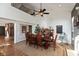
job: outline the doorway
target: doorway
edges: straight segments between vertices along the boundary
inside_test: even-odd
[[[0,46],[3,42],[4,43],[5,31],[5,26],[0,26]]]
[[[1,25],[0,28],[0,54],[3,55],[7,55],[7,53],[5,53],[9,50],[6,48],[11,47],[14,45],[14,24],[12,23],[4,23],[6,24],[1,23],[2,27]],[[2,24],[3,24],[4,25],[2,25]]]
[[[5,39],[8,43],[9,41],[9,44],[14,44],[14,24],[12,23],[6,23],[5,26]]]

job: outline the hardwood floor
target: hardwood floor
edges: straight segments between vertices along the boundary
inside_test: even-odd
[[[27,55],[25,54],[21,51],[19,49],[15,48],[13,41],[13,40],[10,39],[6,40],[5,40],[4,36],[0,36],[0,56],[20,56]]]
[[[41,51],[41,48],[37,48],[32,45],[32,46],[27,45],[29,44],[26,45],[25,41],[24,41],[17,43],[15,46],[16,48],[22,51],[28,55],[29,56],[67,56],[67,52],[65,47],[61,46],[58,44],[57,45],[55,52],[53,48],[54,47],[50,47],[47,49],[42,49]]]
[[[0,45],[4,43],[4,36],[0,36]]]
[[[45,49],[40,50],[42,49],[40,48],[36,49],[38,48],[34,48],[34,46],[29,46],[27,43],[27,46],[25,41],[22,41],[16,44],[13,44],[13,40],[12,42],[10,39],[7,41],[5,41],[3,37],[0,37],[0,45],[4,44],[5,42],[6,44],[6,45],[0,46],[0,55],[3,56],[67,56],[67,53],[65,45],[63,46],[62,46],[59,44],[57,44],[57,47],[55,51],[54,52],[53,47],[51,47],[45,50]],[[7,45],[8,43],[10,45]]]

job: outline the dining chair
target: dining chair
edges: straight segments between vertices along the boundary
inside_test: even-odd
[[[48,49],[49,45],[49,34],[47,34],[49,33],[45,34],[45,39],[44,37],[45,43],[45,49]]]
[[[56,42],[58,34],[57,36],[57,33],[53,39],[52,37],[52,41],[50,38],[50,44],[49,42],[51,48],[52,47],[53,47],[55,51],[56,47]]]
[[[58,35],[56,33],[55,38],[53,42],[53,47],[55,51],[57,45],[56,44],[57,37]]]
[[[30,33],[29,31],[28,38],[29,45],[31,45],[32,35],[31,31]]]
[[[26,41],[26,45],[28,43],[29,39],[29,32],[27,32],[25,33]]]
[[[29,43],[30,47],[32,45],[34,45],[35,48],[36,40],[34,34],[30,33],[29,38]]]
[[[38,32],[36,37],[37,39],[37,48],[40,47],[42,47],[42,33],[40,32]]]

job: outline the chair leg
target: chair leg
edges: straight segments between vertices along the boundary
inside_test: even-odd
[[[37,49],[39,47],[38,43],[37,45]]]
[[[56,49],[56,43],[54,43],[53,48],[54,46],[54,52]]]
[[[26,45],[28,43],[28,39],[26,39]]]
[[[54,46],[54,50],[55,52],[55,48]]]
[[[34,49],[36,45],[35,44],[34,42]]]

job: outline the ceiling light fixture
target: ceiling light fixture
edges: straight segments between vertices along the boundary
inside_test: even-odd
[[[62,7],[62,5],[60,4],[57,6]]]
[[[46,11],[45,7],[43,10],[42,7],[42,3],[40,3],[40,9],[38,10],[33,10],[34,12],[30,15],[35,15],[33,16],[38,15],[43,16],[45,14],[49,14],[49,12],[44,12]]]

